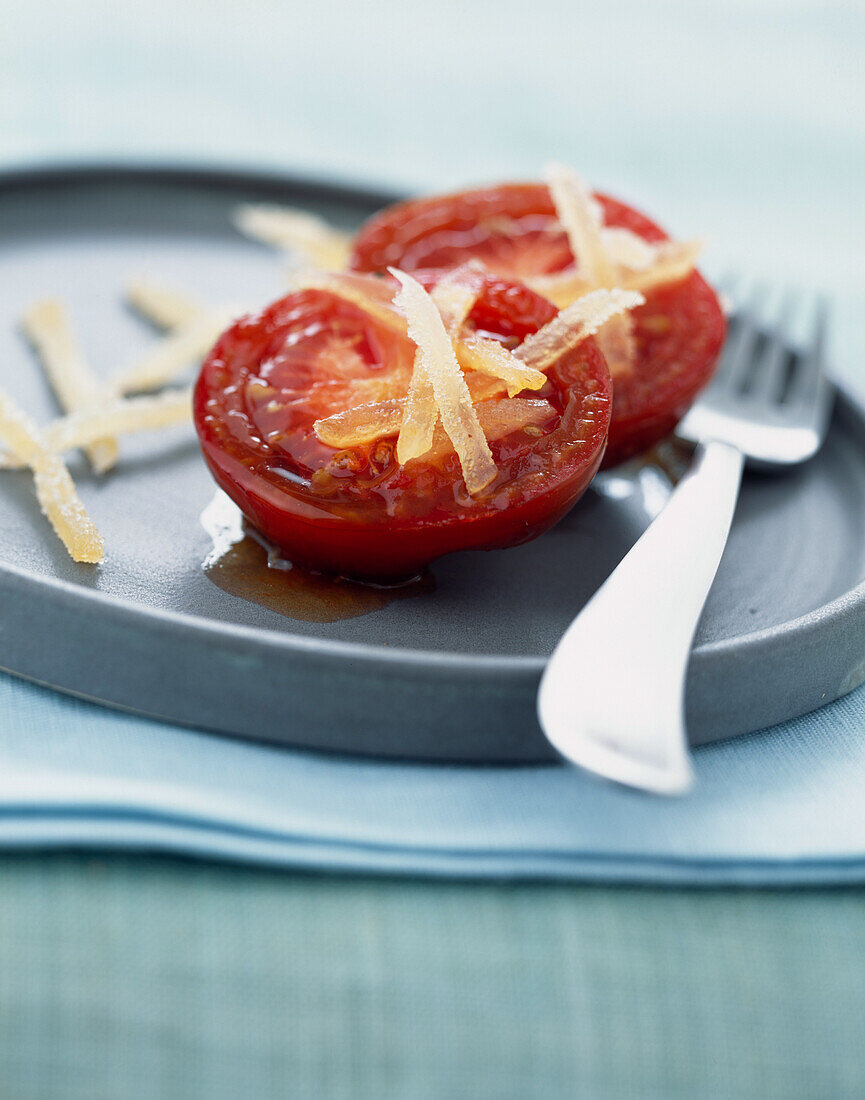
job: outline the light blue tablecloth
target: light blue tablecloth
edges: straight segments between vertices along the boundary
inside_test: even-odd
[[[865,188],[865,91],[861,61],[865,16],[857,4],[746,2],[572,5],[563,1],[469,6],[458,2],[319,5],[315,20],[292,4],[214,5],[205,1],[116,5],[92,20],[86,3],[7,6],[0,46],[0,166],[98,158],[236,163],[317,172],[423,189],[534,173],[551,157],[576,164],[591,180],[646,206],[682,236],[700,232],[712,241],[711,262],[829,289],[835,301],[835,367],[852,379],[865,380],[861,194]],[[286,864],[426,873],[561,876],[658,881],[814,882],[865,880],[865,691],[789,726],[698,753],[698,788],[685,802],[666,804],[602,786],[562,769],[466,770],[367,764],[255,748],[110,712],[2,677],[0,681],[0,844],[17,846],[85,844],[159,848]]]
[[[601,784],[568,768],[450,768],[352,761],[249,745],[124,715],[0,676],[0,845],[154,848],[280,865],[437,875],[514,876],[681,883],[803,883],[865,881],[865,739],[862,728],[865,688],[813,717],[698,752],[696,791],[683,800],[664,801]]]

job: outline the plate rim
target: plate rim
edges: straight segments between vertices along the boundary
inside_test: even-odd
[[[257,189],[284,196],[287,190],[327,201],[351,203],[360,201],[382,205],[406,200],[406,193],[383,186],[362,183],[354,184],[340,177],[282,171],[278,169],[260,169],[246,168],[230,162],[190,163],[181,160],[87,159],[74,158],[67,160],[31,161],[0,168],[0,192],[34,187],[108,184],[117,182],[192,185],[227,190]]]
[[[159,633],[170,628],[180,641],[212,648],[229,641],[252,650],[257,656],[289,661],[293,657],[334,670],[345,670],[354,675],[437,685],[471,684],[480,689],[518,693],[535,688],[547,660],[543,656],[478,654],[446,650],[423,650],[319,637],[233,623],[223,623],[197,614],[149,607],[55,577],[34,575],[21,566],[0,563],[0,591],[9,584],[51,598],[57,607],[74,612],[84,599],[88,611],[108,615],[117,626]],[[370,205],[398,201],[402,196],[377,188],[285,172],[177,164],[101,162],[54,164],[0,170],[0,194],[32,187],[148,183],[156,185],[197,186],[207,189],[265,191],[282,200],[311,198]],[[779,658],[786,647],[829,640],[851,624],[865,618],[865,578],[827,603],[786,622],[699,645],[692,650],[691,662],[699,673],[716,660]],[[858,395],[853,384],[846,381],[835,383],[837,413],[847,421],[851,434],[865,442],[865,397]],[[841,690],[826,698],[836,698],[865,677],[865,665],[848,674]],[[164,717],[137,707],[90,695],[108,705]],[[286,743],[310,747],[319,747],[303,739]],[[79,694],[73,689],[54,684],[54,689]],[[29,674],[9,669],[13,674],[39,680]],[[167,717],[168,721],[184,722],[183,718]],[[539,762],[535,756],[522,762]]]
[[[502,668],[538,676],[547,663],[543,656],[476,654],[447,650],[419,650],[272,631],[267,628],[221,623],[200,615],[148,608],[97,590],[81,588],[59,578],[37,577],[20,568],[0,562],[0,572],[14,573],[22,581],[38,587],[47,586],[69,598],[84,599],[121,613],[187,627],[189,631],[242,637],[269,646],[312,654],[328,653],[369,663],[438,665],[450,672],[457,663],[462,667],[469,665],[478,673]],[[215,186],[225,189],[261,188],[283,194],[287,190],[336,201],[396,202],[406,197],[395,192],[313,175],[295,175],[267,170],[248,170],[235,166],[199,166],[173,162],[141,164],[100,160],[95,162],[51,163],[0,170],[0,193],[30,186],[113,183],[117,182]],[[742,649],[755,649],[766,642],[840,621],[865,605],[865,578],[858,584],[827,603],[783,623],[693,647],[692,656],[700,658]],[[846,418],[854,421],[865,438],[865,396],[858,395],[846,381],[832,378],[836,408]]]
[[[21,567],[0,562],[0,574],[13,574],[19,583],[42,589],[51,588],[65,601],[84,601],[110,610],[112,614],[124,615],[182,628],[185,633],[238,638],[264,646],[312,655],[330,655],[369,664],[423,666],[435,665],[450,673],[457,666],[478,673],[493,672],[500,669],[538,676],[547,663],[544,657],[529,655],[474,654],[448,650],[427,650],[324,638],[232,623],[222,623],[194,613],[172,611],[135,604],[112,594],[78,586],[61,578],[36,576]],[[775,642],[788,635],[798,635],[817,627],[831,629],[859,610],[865,611],[865,581],[859,583],[827,603],[783,623],[693,647],[691,656],[700,659],[743,649],[755,650],[767,642]],[[834,381],[836,409],[846,418],[854,420],[865,439],[865,403],[842,383]]]

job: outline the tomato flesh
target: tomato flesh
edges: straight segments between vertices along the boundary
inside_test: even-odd
[[[392,385],[405,392],[416,346],[359,307],[319,288],[290,294],[256,315],[240,320],[223,335],[203,365],[194,393],[194,416],[205,459],[216,480],[255,526],[293,561],[308,568],[357,578],[378,579],[408,577],[437,557],[455,550],[506,547],[530,540],[554,524],[583,493],[601,462],[611,411],[611,382],[603,357],[591,339],[564,355],[549,370],[546,386],[529,396],[543,397],[553,409],[546,422],[490,442],[499,475],[481,495],[467,495],[457,454],[449,447],[399,466],[393,436],[338,452],[319,441],[312,422],[367,400],[380,400]],[[491,276],[469,318],[470,326],[513,345],[555,316],[555,306],[523,287]],[[422,277],[431,286],[436,276]]]
[[[370,219],[356,236],[350,267],[357,271],[376,272],[393,265],[406,270],[453,267],[475,257],[500,276],[521,279],[558,273],[575,262],[566,235],[557,222],[555,208],[545,184],[508,184],[396,204]],[[604,467],[615,465],[653,445],[669,433],[711,377],[726,334],[726,323],[717,297],[696,270],[682,280],[648,291],[645,304],[634,311],[636,354],[632,370],[615,378],[613,410]],[[640,212],[606,195],[597,195],[607,225],[629,229],[651,243],[668,239],[662,229]]]

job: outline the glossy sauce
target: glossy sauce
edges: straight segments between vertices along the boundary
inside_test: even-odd
[[[358,617],[378,610],[397,600],[430,595],[435,589],[435,579],[429,570],[399,585],[385,586],[367,584],[308,571],[295,566],[246,521],[241,512],[225,494],[219,490],[201,516],[201,524],[212,540],[212,548],[203,562],[204,572],[212,582],[228,594],[260,605],[291,619],[312,622],[331,622]],[[631,491],[646,490],[645,479],[648,474],[660,475],[666,484],[651,512],[657,513],[692,462],[691,449],[670,436],[633,462]],[[622,493],[609,483],[621,481],[621,475],[608,475],[594,484],[598,490],[614,497]]]
[[[456,450],[435,445],[406,466],[398,462],[392,439],[382,438],[335,451],[316,434],[315,422],[385,395],[406,392],[417,346],[406,335],[338,294],[313,288],[292,292],[253,316],[242,318],[224,333],[205,360],[194,389],[193,414],[205,461],[215,480],[263,535],[293,562],[307,570],[377,582],[408,578],[441,556],[461,550],[502,548],[524,542],[548,529],[582,495],[600,463],[612,409],[612,384],[606,364],[595,342],[588,339],[559,356],[547,369],[545,385],[533,395],[544,402],[544,415],[527,426],[541,431],[506,430],[488,442],[497,475],[481,492],[469,497]],[[482,290],[469,319],[479,333],[519,338],[518,326],[536,331],[556,312],[552,304],[523,286],[485,275]],[[370,295],[381,295],[383,282],[373,276],[353,276],[369,285]]]
[[[639,468],[652,467],[659,469],[669,480],[672,487],[676,486],[690,467],[693,460],[693,449],[673,436],[668,436],[636,459],[636,463]]]
[[[214,543],[203,563],[204,572],[214,584],[231,595],[265,607],[291,619],[312,622],[331,622],[358,617],[378,610],[395,601],[429,594],[435,588],[434,577],[427,571],[401,584],[387,587],[357,582],[307,571],[293,565],[248,524],[239,510],[224,493],[218,492],[200,517],[202,525]]]

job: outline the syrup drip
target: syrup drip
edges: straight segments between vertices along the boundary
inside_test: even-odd
[[[693,461],[693,449],[672,436],[670,436],[658,443],[642,456],[640,462],[642,466],[652,466],[658,468],[669,480],[672,486],[676,486],[690,467]]]
[[[326,576],[299,568],[282,556],[280,552],[246,521],[240,511],[224,493],[219,491],[201,515],[201,524],[214,543],[203,563],[204,572],[213,583],[231,595],[260,605],[292,619],[311,622],[332,622],[357,617],[377,611],[395,601],[427,594],[434,589],[434,579],[428,571],[398,585],[382,586]]]

